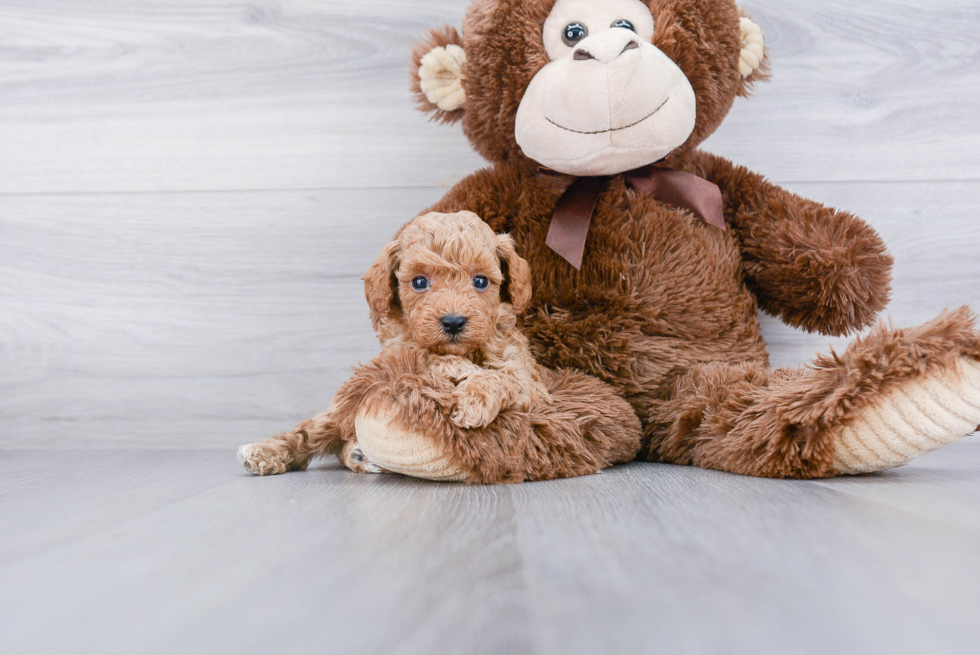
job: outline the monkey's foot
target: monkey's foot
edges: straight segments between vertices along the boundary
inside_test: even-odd
[[[909,380],[885,393],[877,403],[862,410],[855,420],[843,428],[836,441],[835,467],[840,474],[859,474],[885,470],[906,464],[914,458],[954,442],[973,432],[980,421],[980,361],[964,355],[953,367]]]
[[[374,464],[386,470],[418,478],[439,481],[464,481],[467,477],[462,468],[455,464],[442,448],[421,431],[402,427],[397,405],[360,411],[355,419],[355,429],[358,443],[365,457]]]

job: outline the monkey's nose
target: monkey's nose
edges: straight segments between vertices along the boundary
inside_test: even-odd
[[[449,315],[443,317],[440,322],[443,328],[443,331],[450,335],[455,335],[462,331],[467,323],[467,319],[465,317],[457,315]]]
[[[596,60],[605,64],[611,63],[630,50],[639,49],[640,46],[633,33],[623,29],[610,29],[582,41],[573,53],[573,59],[577,61]]]

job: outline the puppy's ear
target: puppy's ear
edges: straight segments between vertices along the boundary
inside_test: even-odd
[[[463,117],[466,95],[463,85],[466,56],[463,46],[463,39],[455,28],[449,25],[430,30],[423,41],[414,47],[411,70],[411,87],[416,99],[419,110],[433,115],[433,119],[446,123],[455,123]]]
[[[384,248],[375,262],[368,270],[363,277],[366,297],[370,310],[373,327],[377,330],[381,321],[394,313],[400,312],[400,306],[398,294],[398,281],[396,275],[400,252],[399,241],[393,241]]]
[[[530,269],[528,263],[516,253],[513,240],[509,235],[498,235],[496,251],[501,263],[501,267],[504,277],[501,293],[502,300],[512,304],[516,313],[520,314],[526,309],[531,300],[532,290],[530,276]]]

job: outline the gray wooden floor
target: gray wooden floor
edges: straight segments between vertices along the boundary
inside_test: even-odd
[[[0,653],[303,652],[977,652],[980,648],[980,439],[974,437],[888,474],[823,482],[779,482],[640,463],[583,479],[497,488],[474,488],[347,473],[332,464],[272,479],[248,478],[233,459],[235,445],[260,439],[322,409],[353,365],[377,352],[358,278],[395,229],[481,163],[456,128],[433,125],[413,111],[405,77],[410,44],[426,27],[460,22],[466,0],[0,0]],[[744,0],[765,31],[773,59],[774,81],[737,106],[706,148],[745,164],[798,193],[860,213],[882,233],[896,258],[895,294],[887,315],[898,325],[916,325],[951,305],[980,306],[980,5],[973,0],[885,1]],[[796,365],[845,340],[805,335],[762,317],[775,365]]]
[[[980,642],[980,557],[980,442],[973,437],[894,472],[870,477],[819,482],[786,482],[743,478],[717,472],[652,464],[632,464],[586,478],[494,488],[418,482],[395,476],[362,476],[331,465],[273,478],[247,478],[225,450],[9,451],[0,466],[0,650],[5,653],[75,652],[162,653],[681,653],[975,653]]]

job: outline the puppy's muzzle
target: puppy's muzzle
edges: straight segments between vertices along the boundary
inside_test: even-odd
[[[455,315],[449,315],[443,317],[440,321],[443,331],[450,336],[456,336],[464,329],[467,322],[466,317]]]

